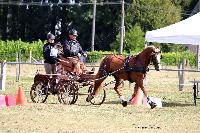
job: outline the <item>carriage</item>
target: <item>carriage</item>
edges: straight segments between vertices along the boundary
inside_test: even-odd
[[[121,90],[119,86],[122,83],[121,80],[127,80],[132,83],[135,82],[134,90],[132,96],[132,100],[136,96],[138,89],[141,88],[147,101],[153,110],[157,106],[154,102],[149,99],[146,89],[143,84],[143,81],[146,76],[150,62],[154,62],[153,63],[155,70],[159,71],[161,67],[160,62],[161,57],[159,48],[152,46],[148,46],[150,47],[145,48],[142,52],[134,56],[124,57],[120,55],[109,55],[104,58],[100,64],[99,70],[95,76],[89,73],[84,73],[85,65],[77,60],[71,60],[69,57],[68,61],[63,61],[59,62],[59,69],[60,74],[50,77],[46,75],[35,75],[34,83],[31,89],[30,95],[33,102],[45,102],[49,94],[57,94],[59,102],[67,104],[73,104],[77,101],[79,93],[79,89],[85,87],[83,86],[88,86],[88,91],[86,101],[96,105],[100,105],[105,101],[106,93],[104,89],[101,89],[102,82],[109,76],[112,75],[115,79],[115,85],[114,89],[119,97],[122,104],[125,108],[127,105],[127,100],[123,96]],[[45,97],[41,100],[35,101],[36,97]],[[39,89],[36,88],[40,85]],[[104,92],[101,94],[98,92]]]
[[[85,67],[77,58],[73,58],[69,57],[70,58],[61,58],[61,59],[57,64],[58,69],[57,72],[59,74],[44,74],[36,73],[35,77],[34,78],[34,82],[31,88],[30,93],[31,100],[36,103],[44,103],[47,99],[49,95],[57,95],[58,99],[59,102],[65,104],[75,104],[78,99],[79,96],[84,95],[88,95],[92,92],[94,87],[95,75],[91,72],[83,72],[84,68],[80,68],[81,64],[84,67]],[[94,100],[90,101],[91,104],[98,105],[102,104],[105,101],[106,93],[104,89],[101,94]],[[80,93],[80,89],[85,89],[83,88],[87,88],[87,93]],[[79,68],[76,67],[78,66]]]

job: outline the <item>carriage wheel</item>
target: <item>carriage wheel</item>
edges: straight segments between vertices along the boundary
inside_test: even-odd
[[[103,89],[101,89],[98,93],[98,95],[93,98],[90,102],[91,104],[96,105],[100,105],[105,101],[106,95],[106,91]],[[93,91],[94,90],[94,86],[92,85],[91,85],[88,90],[88,92],[90,95]]]
[[[60,103],[69,104],[73,104],[77,101],[78,97],[77,93],[78,91],[78,90],[77,86],[70,82],[61,82],[57,84],[58,94],[58,99]]]
[[[31,100],[35,103],[44,103],[46,100],[48,96],[48,89],[46,84],[42,81],[38,81],[34,83],[31,88],[30,92]]]
[[[79,91],[78,86],[74,85],[76,84],[71,84],[71,89],[75,90],[74,91],[74,98],[72,102],[71,103],[71,104],[75,104],[78,99],[78,89]]]

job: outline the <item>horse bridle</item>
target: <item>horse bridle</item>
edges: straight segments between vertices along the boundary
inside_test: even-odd
[[[160,52],[153,52],[151,55],[151,61],[153,62],[154,66],[157,65],[158,65],[161,63],[159,62],[158,61],[156,58],[159,53],[160,55]]]

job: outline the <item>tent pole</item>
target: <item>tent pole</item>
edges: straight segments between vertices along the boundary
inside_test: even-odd
[[[197,68],[199,71],[200,67],[200,48],[198,44],[197,46]]]

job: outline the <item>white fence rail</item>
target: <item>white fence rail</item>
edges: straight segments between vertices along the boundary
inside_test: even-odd
[[[4,62],[1,62],[1,71],[0,84],[0,90],[5,90],[6,76],[6,68],[7,64],[4,60]]]
[[[17,65],[16,66],[16,82],[19,82],[20,80],[20,65],[22,64],[37,65],[44,65],[44,63],[37,63],[21,62],[10,62],[2,61],[4,62],[0,62],[1,64],[1,70],[0,85],[0,90],[5,90],[6,74],[6,70],[7,64]],[[188,70],[184,68],[185,64],[185,63],[184,59],[183,62],[178,64],[178,69],[161,69],[161,71],[176,71],[178,72],[179,82],[179,90],[181,91],[186,84],[184,84],[184,72],[200,72],[200,70]],[[86,66],[89,67],[100,67],[96,65],[88,65],[90,66]],[[155,69],[151,69],[149,70],[153,70]],[[182,64],[182,68],[181,66]]]

